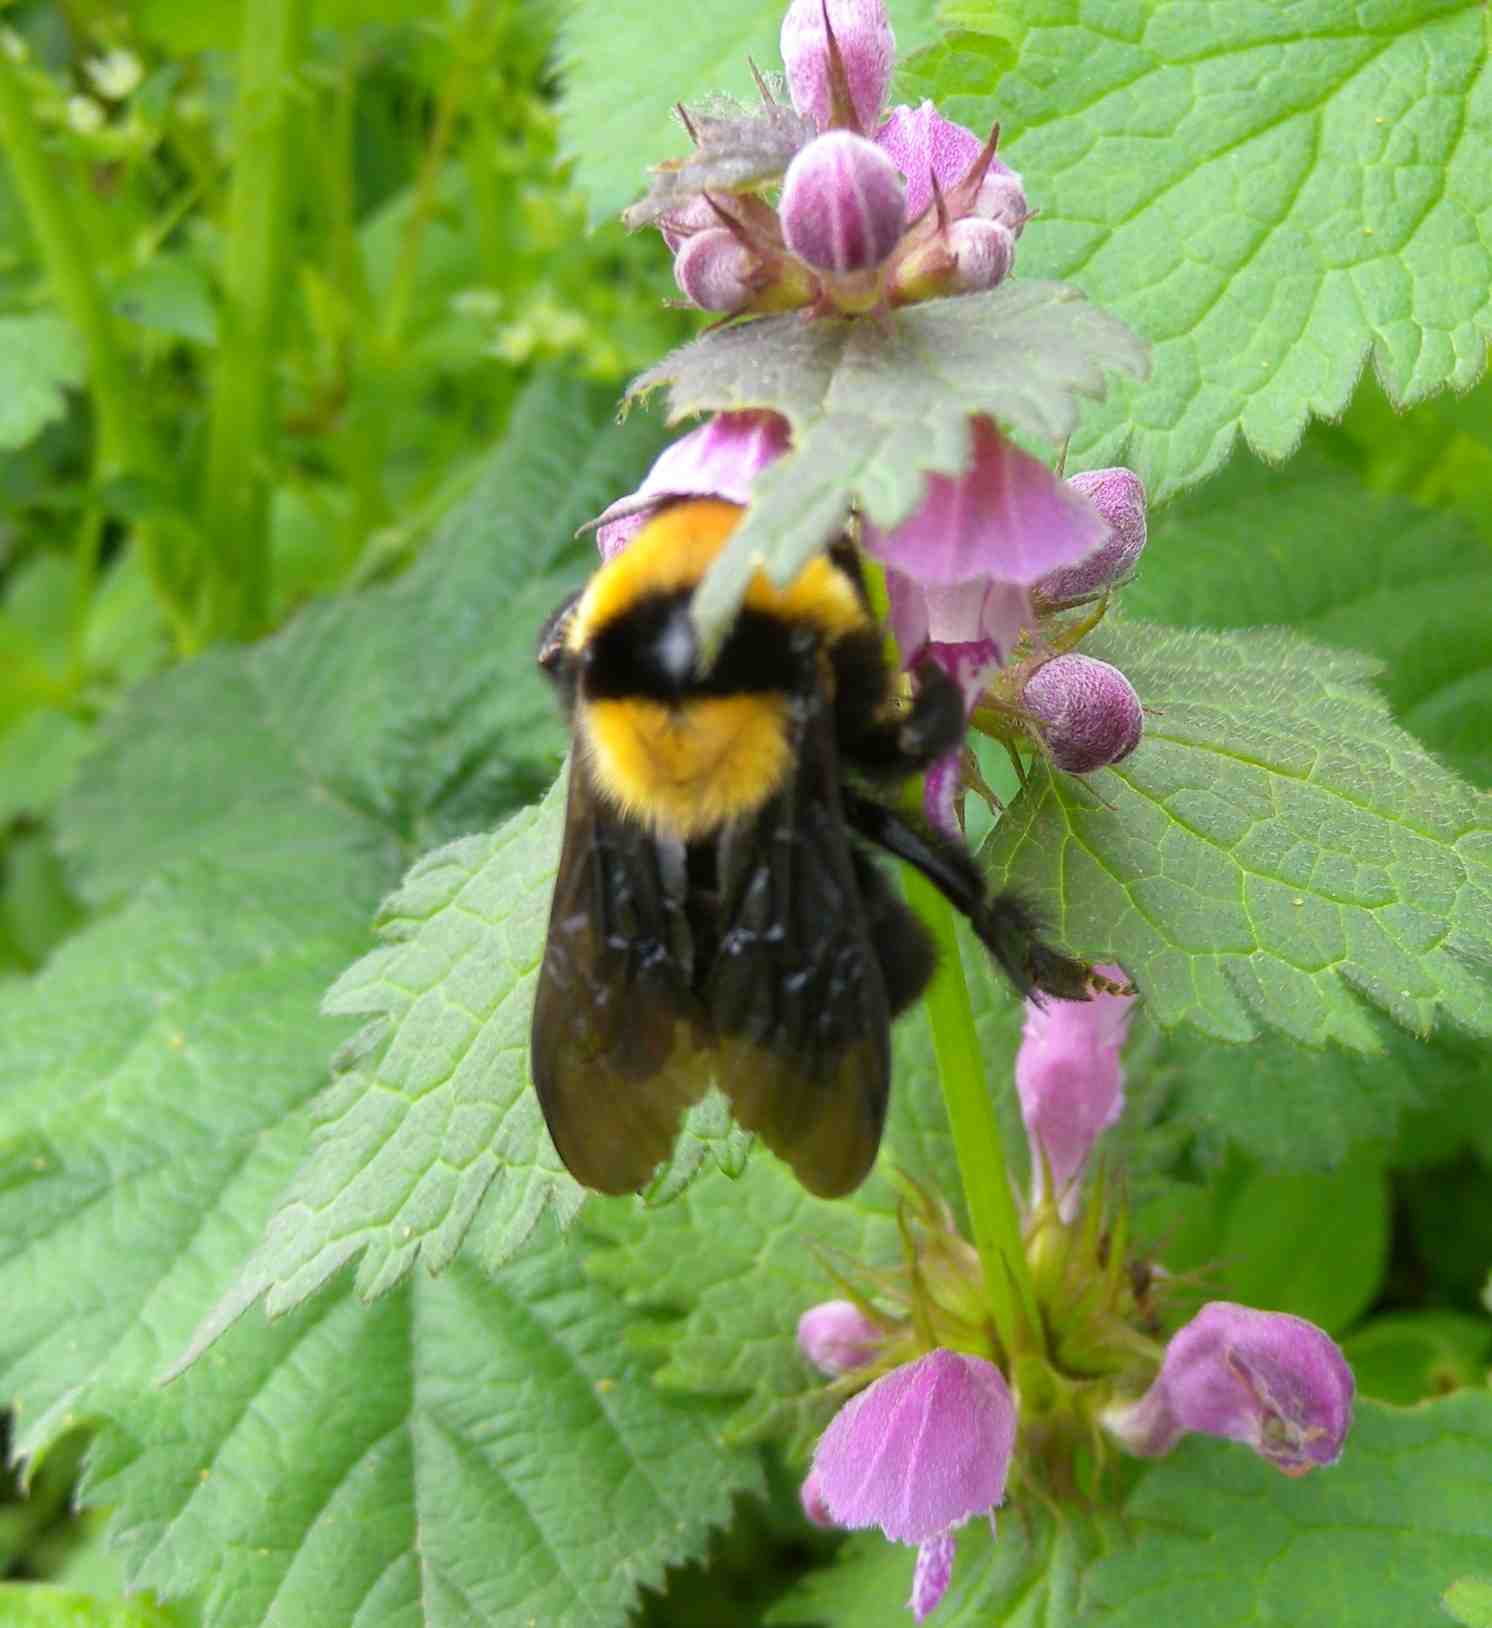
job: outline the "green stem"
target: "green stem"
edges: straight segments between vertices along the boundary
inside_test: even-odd
[[[236,161],[228,210],[224,270],[225,307],[209,434],[203,507],[204,531],[212,543],[201,622],[202,637],[253,637],[267,625],[270,587],[269,504],[275,425],[275,358],[290,276],[290,226],[294,208],[294,138],[300,94],[294,77],[305,39],[309,0],[258,0],[246,9],[239,59],[240,84],[235,114]]]
[[[25,84],[7,53],[0,49],[0,137],[60,308],[82,339],[86,352],[91,395],[98,421],[96,472],[104,480],[128,472],[147,473],[151,464],[145,425],[126,361],[119,344],[113,317],[96,274],[96,257],[91,250],[70,187],[61,183],[44,149]]]
[[[988,1084],[957,939],[955,911],[941,893],[920,874],[908,870],[906,884],[910,903],[935,937],[939,967],[926,999],[943,1097],[947,1108],[973,1233],[997,1336],[1011,1357],[1039,1348],[1041,1326],[999,1125]]]

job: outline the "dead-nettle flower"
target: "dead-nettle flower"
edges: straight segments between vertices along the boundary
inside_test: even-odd
[[[786,419],[767,411],[721,413],[664,449],[636,491],[612,504],[597,518],[597,540],[603,559],[611,560],[661,506],[689,497],[709,497],[744,505],[749,501],[752,481],[762,469],[789,450],[790,429]]]
[[[895,57],[895,37],[882,0],[793,0],[785,15],[780,34],[780,48],[794,110],[813,121],[821,133],[833,127],[850,128],[862,134],[872,131],[880,114]],[[839,58],[839,73],[834,73],[834,55]]]
[[[1022,1038],[1015,1062],[1015,1083],[1032,1154],[1032,1205],[1039,1206],[1045,1197],[1045,1173],[1050,1175],[1059,1215],[1067,1223],[1078,1213],[1080,1195],[1079,1180],[1099,1134],[1117,1120],[1124,1104],[1121,1052],[1134,1002],[1133,996],[1099,993],[1085,1003],[1051,999],[1040,1005],[1027,1000]],[[1094,969],[1119,984],[1128,982],[1122,968],[1110,965]]]
[[[820,1439],[803,1493],[804,1509],[817,1510],[841,1527],[879,1527],[888,1539],[919,1547],[910,1606],[919,1624],[935,1608],[948,1584],[953,1560],[955,1529],[974,1516],[988,1514],[993,1528],[995,1508],[1002,1502],[1016,1434],[1016,1408],[1001,1371],[986,1359],[939,1348],[882,1376],[843,1405]]]
[[[836,1377],[868,1363],[884,1340],[886,1332],[850,1300],[834,1300],[814,1305],[801,1315],[797,1328],[797,1342],[805,1357],[825,1375]]]
[[[929,475],[925,500],[910,518],[886,532],[867,521],[862,533],[866,550],[886,565],[893,631],[907,665],[929,658],[944,667],[961,686],[967,714],[983,692],[994,669],[1010,660],[1022,630],[1037,625],[1029,590],[1045,575],[1083,559],[1104,541],[1108,529],[1089,503],[1040,463],[1005,439],[991,420],[980,416],[971,421],[972,459],[968,472],[956,477]],[[926,801],[927,816],[945,830],[954,830],[952,800],[957,782],[957,753],[928,774]]]
[[[1286,1474],[1296,1476],[1337,1461],[1351,1421],[1355,1385],[1351,1370],[1337,1345],[1324,1331],[1302,1318],[1226,1302],[1211,1302],[1170,1339],[1157,1379],[1137,1402],[1110,1407],[1102,1423],[1130,1451],[1141,1456],[1162,1456],[1189,1430],[1243,1442]]]
[[[676,257],[676,281],[693,304],[728,315],[808,308],[815,314],[857,314],[936,297],[975,293],[995,287],[1011,271],[1017,239],[1030,212],[1019,176],[995,156],[995,134],[986,142],[939,114],[931,102],[880,113],[894,58],[894,38],[882,0],[793,0],[782,25],[781,44],[792,107],[819,133],[790,159],[777,211],[755,190],[715,191],[682,198],[656,220]],[[718,239],[697,247],[694,237],[724,230],[736,240],[733,253]]]
[[[1081,775],[1121,761],[1136,749],[1143,734],[1143,709],[1138,695],[1124,674],[1107,662],[1070,651],[1044,663],[1024,685],[1022,703],[1039,728],[1043,743],[1056,768]]]
[[[1125,467],[1113,467],[1069,476],[1068,486],[1087,498],[1110,528],[1109,536],[1095,552],[1077,564],[1049,574],[1036,585],[1037,605],[1056,607],[1088,599],[1123,583],[1133,574],[1147,541],[1146,496],[1138,475]]]

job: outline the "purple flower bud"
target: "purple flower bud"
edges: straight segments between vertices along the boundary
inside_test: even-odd
[[[1056,767],[1075,774],[1084,774],[1122,760],[1137,748],[1143,732],[1143,711],[1137,693],[1124,675],[1108,663],[1071,651],[1046,662],[1025,684],[1022,703],[1040,723],[1043,740]]]
[[[867,139],[839,129],[820,136],[799,151],[786,171],[778,211],[785,243],[801,260],[821,271],[841,276],[873,270],[887,259],[901,237],[904,183],[894,164]]]
[[[1169,1341],[1158,1378],[1138,1402],[1108,1410],[1103,1422],[1133,1453],[1154,1457],[1168,1452],[1184,1432],[1196,1431],[1242,1442],[1287,1474],[1295,1476],[1337,1461],[1350,1425],[1355,1385],[1352,1374],[1338,1346],[1322,1330],[1304,1319],[1227,1302],[1209,1303]]]
[[[878,1526],[893,1542],[920,1543],[958,1526],[972,1516],[993,1511],[1002,1500],[1015,1437],[1016,1409],[999,1368],[981,1358],[938,1348],[919,1359],[892,1370],[850,1399],[834,1418],[816,1446],[813,1465],[826,1506],[837,1524],[852,1528]]]
[[[895,58],[895,38],[882,0],[792,0],[781,27],[780,46],[792,103],[797,112],[813,120],[821,132],[830,128],[834,118],[836,95],[826,19],[832,31],[843,73],[839,101],[847,101],[860,131],[873,130],[881,108]]]
[[[835,1300],[813,1306],[802,1314],[797,1327],[797,1340],[800,1350],[822,1373],[834,1377],[864,1365],[873,1357],[883,1338],[883,1331],[851,1301]]]
[[[802,1484],[800,1491],[800,1500],[806,1517],[814,1524],[820,1527],[832,1527],[834,1522],[823,1499],[816,1472],[811,1471]]]
[[[1134,998],[1102,993],[1085,1002],[1052,999],[1041,1005],[1027,1000],[1022,1038],[1015,1062],[1015,1079],[1023,1117],[1032,1148],[1033,1204],[1043,1197],[1043,1157],[1050,1172],[1062,1220],[1071,1221],[1078,1210],[1078,1180],[1099,1134],[1118,1119],[1123,1105],[1123,1074],[1120,1057]],[[1095,969],[1118,981],[1126,980],[1122,968],[1111,966]]]
[[[980,186],[975,201],[975,215],[1007,227],[1015,238],[1020,236],[1030,211],[1020,176],[995,159]]]
[[[950,224],[947,235],[949,250],[953,256],[954,269],[949,292],[956,294],[978,292],[995,287],[1008,275],[1014,260],[1015,239],[1010,227],[997,222],[968,217]]]
[[[687,497],[712,497],[744,506],[749,500],[752,482],[759,471],[787,451],[791,433],[786,419],[768,411],[721,413],[663,450],[636,492],[610,505],[598,519],[598,546],[606,561],[618,554],[661,505]]]
[[[700,193],[690,197],[683,203],[659,217],[657,225],[670,251],[676,254],[684,242],[701,231],[722,226],[721,215],[705,193]]]
[[[894,107],[875,135],[875,143],[890,156],[907,181],[906,220],[916,221],[933,201],[933,179],[945,195],[964,179],[982,151],[981,141],[966,128],[943,117],[930,100],[915,109],[905,106]],[[997,158],[992,159],[971,208],[963,211],[1001,222],[1017,235],[1029,212],[1018,175]]]
[[[1073,475],[1066,484],[1089,501],[1111,530],[1103,543],[1087,558],[1044,577],[1037,585],[1039,595],[1050,604],[1070,603],[1101,592],[1126,580],[1132,573],[1147,542],[1146,494],[1137,474],[1125,467],[1115,467]]]
[[[677,285],[691,302],[702,309],[730,313],[740,310],[750,302],[753,294],[752,277],[757,265],[755,256],[728,228],[717,226],[698,231],[682,241],[674,260],[674,273]]]

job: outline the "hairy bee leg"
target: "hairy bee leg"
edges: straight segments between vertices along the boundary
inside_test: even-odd
[[[965,730],[964,699],[955,681],[938,666],[926,662],[917,669],[918,689],[908,712],[894,718],[884,716],[889,694],[884,652],[876,632],[842,638],[833,649],[837,683],[836,732],[842,757],[863,773],[880,778],[908,778],[959,746]]]
[[[846,821],[864,837],[921,871],[968,920],[1021,996],[1038,998],[1043,994],[1071,1000],[1090,999],[1092,970],[1086,963],[1055,950],[1041,940],[1039,919],[1020,897],[1006,892],[989,897],[977,867],[966,851],[928,832],[919,831],[896,812],[847,786],[842,793]]]

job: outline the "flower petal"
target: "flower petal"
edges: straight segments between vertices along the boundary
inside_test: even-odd
[[[950,1580],[955,1553],[955,1540],[951,1533],[944,1532],[925,1540],[919,1545],[911,1593],[907,1603],[917,1623],[922,1623],[941,1601]]]
[[[930,475],[923,503],[911,517],[888,532],[866,522],[863,542],[870,553],[918,583],[943,586],[988,577],[1029,587],[1049,572],[1079,560],[1102,544],[1109,530],[1089,503],[1057,478],[1048,468],[1007,441],[988,418],[978,416],[970,422],[974,456],[968,472],[956,477]]]
[[[984,1359],[939,1349],[883,1376],[844,1405],[819,1441],[812,1466],[825,1505],[837,1523],[852,1528],[878,1526],[891,1540],[919,1544],[1002,1502],[1016,1428],[1016,1409],[1000,1370]]]

